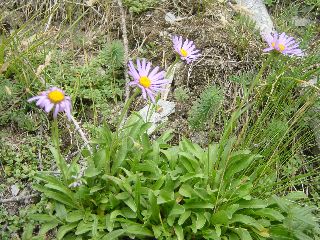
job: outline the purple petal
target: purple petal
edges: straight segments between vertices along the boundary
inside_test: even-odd
[[[141,78],[140,77],[137,71],[134,66],[132,61],[129,61],[129,62],[128,66],[130,71],[128,72],[133,78],[137,79]]]
[[[50,103],[45,105],[44,107],[46,112],[49,113],[52,109],[54,106],[54,104],[50,102]]]
[[[53,114],[53,118],[56,119],[59,111],[60,105],[61,104],[57,104],[54,109]]]
[[[153,103],[155,103],[155,99],[154,94],[150,89],[146,89],[147,94]]]
[[[29,103],[36,100],[40,99],[42,96],[35,96],[27,100]]]
[[[137,59],[137,64],[138,72],[140,76],[143,76],[142,72],[142,68],[140,60],[141,59]]]
[[[150,73],[148,76],[149,78],[153,78],[151,77],[153,76],[158,72],[159,68],[157,65]]]

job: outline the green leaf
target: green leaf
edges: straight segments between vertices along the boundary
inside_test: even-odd
[[[295,236],[296,237],[300,240],[313,240],[316,238],[312,238],[307,235],[300,230],[294,230],[293,233]]]
[[[182,184],[179,190],[179,192],[182,196],[190,198],[192,197],[192,194],[194,190],[193,191],[193,187],[192,187],[188,184]]]
[[[208,176],[209,181],[212,182],[212,175],[214,167],[218,159],[218,144],[212,144],[208,146],[208,150],[207,151],[203,153],[202,159],[203,165],[204,163],[204,168],[206,176]]]
[[[115,210],[111,213],[110,217],[110,221],[112,222],[116,220],[115,219],[119,216],[121,216],[125,217],[121,211],[122,210]]]
[[[137,207],[135,203],[133,198],[131,197],[125,200],[124,199],[124,203],[134,212],[137,212]]]
[[[212,224],[216,224],[227,225],[230,219],[228,216],[228,214],[225,210],[221,210],[213,214],[211,218],[211,222]]]
[[[38,235],[42,236],[46,234],[46,233],[54,228],[56,228],[58,226],[58,222],[52,221],[54,222],[49,222],[42,224],[39,232]]]
[[[186,169],[187,171],[191,173],[194,172],[199,172],[200,167],[199,162],[198,160],[194,158],[191,154],[184,152],[179,152],[178,154],[180,157],[180,161]]]
[[[178,221],[179,226],[180,225],[184,224],[185,221],[190,217],[191,213],[191,211],[185,211],[184,213],[180,215],[180,217]]]
[[[196,218],[197,216],[196,223],[196,228],[198,229],[202,229],[204,226],[206,222],[206,218],[205,217],[202,213],[200,214],[201,213],[196,213]]]
[[[291,232],[282,225],[277,225],[273,227],[272,227],[270,232],[273,239],[286,240],[291,240],[295,238],[292,236],[292,232]]]
[[[265,200],[256,199],[246,200],[243,199],[237,202],[239,205],[239,209],[252,208],[250,209],[262,208],[266,208],[268,205]]]
[[[22,240],[27,240],[31,239],[33,231],[34,226],[33,225],[29,223],[30,224],[28,224],[24,227],[22,236]]]
[[[179,240],[184,240],[184,237],[183,228],[179,225],[174,227],[175,233],[178,239]]]
[[[198,201],[189,201],[183,205],[186,209],[213,209],[215,205],[210,203]]]
[[[131,195],[127,192],[122,192],[118,194],[115,196],[118,200],[124,200],[128,199]]]
[[[262,156],[257,155],[245,155],[239,154],[241,155],[238,155],[231,157],[229,161],[229,166],[228,164],[226,172],[224,178],[225,179],[229,179],[235,175],[233,174],[235,174],[247,168],[252,162],[254,160]]]
[[[235,222],[242,223],[246,225],[254,227],[259,231],[264,231],[265,229],[259,222],[252,217],[246,215],[240,214],[234,214],[232,218],[229,222],[230,224]]]
[[[77,227],[78,224],[76,223],[71,223],[73,224],[69,224],[61,226],[58,231],[56,235],[56,236],[58,240],[62,240],[67,233]]]
[[[91,214],[91,215],[93,219],[92,230],[92,235],[94,239],[97,235],[98,231],[98,219],[97,215],[93,214]]]
[[[121,167],[127,155],[128,149],[128,140],[123,140],[125,141],[121,141],[121,145],[120,149],[116,152],[112,166],[111,170],[111,174],[114,175],[118,171],[119,167]]]
[[[154,235],[155,238],[160,238],[160,237],[162,233],[162,226],[160,225],[152,225],[152,228]]]
[[[219,236],[215,230],[206,230],[202,232],[203,235],[205,239],[221,240],[220,235]]]
[[[157,199],[157,204],[161,204],[175,200],[174,199],[174,192],[172,191],[167,191],[163,189],[161,191],[160,189],[159,195]]]
[[[30,219],[41,222],[58,222],[58,219],[55,217],[51,215],[45,214],[31,214],[29,215]]]
[[[263,209],[255,210],[254,213],[255,214],[259,216],[265,217],[271,220],[275,220],[280,221],[284,220],[285,217],[278,211],[275,210],[270,208],[265,208]]]
[[[197,173],[199,174],[192,173],[188,173],[180,177],[180,181],[182,182],[186,182],[187,181],[195,178],[199,178],[204,179],[205,177],[203,173]]]
[[[47,182],[47,184],[45,184],[46,187],[52,189],[52,190],[56,190],[67,195],[68,197],[72,198],[73,194],[73,192],[67,187],[56,177],[48,175],[40,174],[39,173],[36,177],[36,179],[37,179]]]
[[[135,190],[134,193],[134,201],[136,205],[136,211],[140,217],[141,214],[140,212],[141,210],[141,182],[140,178],[138,174],[136,174]]]
[[[127,224],[122,224],[123,229],[128,233],[131,234],[142,236],[146,236],[151,237],[153,236],[153,232],[149,230],[149,229],[145,227],[141,224],[133,223],[129,223]]]
[[[77,229],[75,233],[77,235],[81,235],[90,231],[91,230],[92,230],[93,223],[91,222],[86,222],[83,221],[79,222],[79,223],[77,227]]]
[[[103,236],[102,240],[111,240],[118,239],[118,237],[119,237],[125,233],[125,230],[121,229],[117,229],[119,230],[115,230],[110,232],[104,236]]]
[[[161,171],[156,163],[152,161],[147,161],[149,162],[141,163],[140,163],[135,166],[134,167],[134,171],[142,172],[146,172],[150,173],[153,178],[159,178],[157,177],[161,176]]]
[[[154,222],[158,223],[160,219],[160,208],[158,204],[157,203],[157,199],[153,192],[151,190],[148,195],[150,203],[150,207],[147,210],[151,212],[150,216],[150,220]]]
[[[56,162],[60,169],[63,173],[67,173],[68,168],[65,161],[61,155],[59,150],[52,146],[49,146],[49,148]]]
[[[229,219],[231,219],[233,215],[239,208],[239,204],[233,204],[225,207],[227,208],[223,210],[227,211],[226,212]]]
[[[185,211],[185,209],[183,205],[178,205],[180,204],[175,203],[172,208],[169,214],[169,216],[172,215],[180,215],[184,213]]]
[[[236,233],[237,233],[241,240],[252,240],[252,238],[250,234],[247,229],[239,228],[233,228],[235,229],[231,229]]]
[[[92,194],[101,190],[105,188],[105,187],[99,185],[97,186],[93,186],[90,190],[90,194]]]
[[[303,199],[307,199],[308,198],[306,194],[302,191],[293,191],[295,192],[291,192],[286,195],[285,198],[289,200],[295,201]]]
[[[97,171],[102,170],[105,168],[107,160],[107,151],[110,151],[105,148],[103,148],[101,149],[95,153],[94,154],[93,158],[95,165],[97,169],[95,170],[93,165],[92,168],[93,168],[92,173],[88,172],[89,176],[93,177],[96,173]]]
[[[72,222],[76,222],[84,218],[84,212],[80,210],[74,210],[76,211],[72,211],[67,214],[66,221],[71,223]]]
[[[89,166],[86,170],[85,172],[85,176],[89,178],[95,177],[96,176],[100,174],[101,170],[98,169],[93,166]]]
[[[169,226],[173,226],[175,220],[178,216],[179,215],[183,214],[185,212],[185,208],[182,206],[176,203],[175,202],[171,210],[167,219],[168,224]]]
[[[61,219],[65,219],[67,215],[67,211],[65,205],[58,202],[55,203],[55,209],[54,207],[56,214],[55,212],[55,216],[56,216]]]
[[[49,190],[44,187],[40,185],[34,185],[34,189],[44,193],[49,199],[53,199],[72,208],[73,209],[74,207],[75,209],[78,204],[77,203],[72,201],[69,197],[62,193],[57,192]]]

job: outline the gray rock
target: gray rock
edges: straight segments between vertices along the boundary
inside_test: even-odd
[[[256,23],[256,27],[259,28],[261,36],[264,38],[265,35],[270,33],[274,31],[274,28],[273,23],[264,3],[263,0],[236,0],[238,7],[239,11],[245,13]]]

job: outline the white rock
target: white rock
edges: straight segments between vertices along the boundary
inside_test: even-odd
[[[17,196],[20,190],[17,186],[18,185],[11,185],[10,189],[11,187],[11,193],[13,196]]]
[[[149,128],[147,133],[150,135],[156,128],[159,124],[166,122],[168,119],[167,115],[168,116],[174,112],[175,110],[175,103],[168,101],[162,100],[160,99],[157,103],[156,107],[152,104],[147,105],[139,111],[140,114],[142,118],[145,122],[149,122],[153,125]]]
[[[165,20],[169,23],[171,24],[175,22],[176,20],[176,18],[174,14],[170,12],[167,12],[165,15]]]
[[[273,33],[274,29],[273,23],[264,3],[263,0],[236,0],[238,7],[239,11],[246,13],[256,23],[256,27],[258,27],[260,31],[261,36],[263,37],[267,34]]]

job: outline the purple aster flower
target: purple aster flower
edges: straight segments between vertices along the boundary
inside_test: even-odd
[[[201,51],[199,50],[197,50],[195,45],[194,45],[193,41],[189,41],[187,38],[183,43],[183,39],[182,36],[178,37],[179,36],[174,36],[173,39],[172,39],[175,51],[180,55],[181,59],[186,61],[188,64],[194,61],[199,57],[202,55],[198,53]]]
[[[262,51],[267,52],[275,50],[285,55],[294,56],[302,56],[304,55],[302,51],[299,47],[299,43],[292,37],[287,36],[284,32],[279,35],[276,31],[273,35],[269,34],[265,36],[266,40],[269,45],[270,46]]]
[[[27,100],[30,102],[37,101],[36,104],[38,107],[43,108],[48,114],[53,108],[53,117],[56,118],[59,112],[65,112],[69,120],[71,119],[71,100],[69,96],[66,96],[64,91],[56,87],[53,87],[48,90],[43,92],[41,92],[39,96],[35,96]]]
[[[128,65],[129,69],[128,74],[133,77],[133,81],[128,84],[131,86],[138,86],[142,91],[142,95],[144,99],[147,99],[147,95],[150,98],[153,103],[155,103],[155,95],[160,91],[164,90],[166,88],[163,88],[169,81],[165,79],[165,72],[163,71],[159,71],[159,66],[155,67],[151,72],[151,66],[152,66],[151,62],[147,62],[144,58],[141,62],[138,58],[137,60],[137,67],[136,69],[132,61],[129,61]]]

